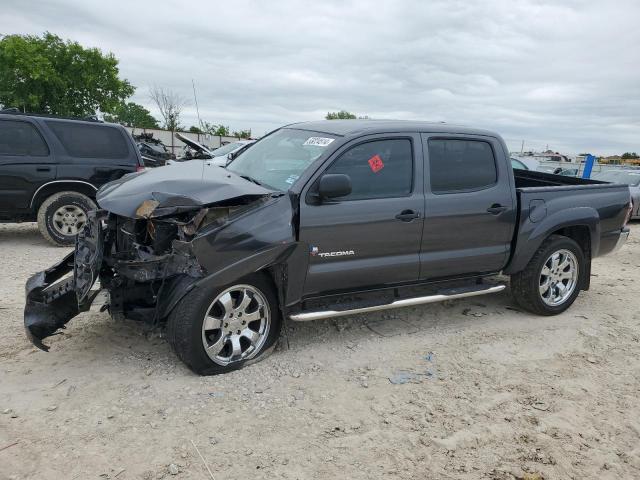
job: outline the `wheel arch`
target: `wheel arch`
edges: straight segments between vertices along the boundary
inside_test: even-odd
[[[160,309],[160,318],[166,318],[187,293],[194,289],[220,288],[230,283],[252,274],[262,274],[273,287],[282,313],[284,313],[284,308],[287,286],[287,265],[286,260],[295,246],[294,244],[273,247],[254,254],[240,261],[210,273],[200,278],[194,278],[185,276],[172,284],[170,290],[167,294],[166,300]]]
[[[60,192],[69,191],[76,192],[84,195],[95,201],[95,196],[98,188],[89,182],[77,180],[54,180],[44,184],[37,189],[32,198],[30,204],[30,208],[36,213],[44,201],[51,196]]]
[[[570,226],[564,227],[553,232],[551,235],[560,235],[574,240],[580,247],[584,256],[584,263],[583,267],[580,271],[580,278],[579,283],[581,290],[589,290],[590,286],[591,270],[591,260],[593,255],[592,248],[592,231],[588,225],[574,225]]]
[[[600,242],[600,219],[598,213],[595,209],[587,207],[581,207],[559,211],[553,215],[546,217],[543,221],[535,223],[529,220],[520,225],[520,231],[516,243],[516,250],[508,266],[504,270],[504,274],[513,274],[523,270],[543,243],[552,235],[562,235],[572,239],[578,243],[584,251],[588,271],[590,271],[591,258],[597,255]],[[583,279],[585,285],[588,289],[588,277]]]

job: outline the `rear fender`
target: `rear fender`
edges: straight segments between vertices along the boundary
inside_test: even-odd
[[[508,265],[504,270],[504,274],[512,274],[522,271],[545,240],[553,233],[567,227],[585,226],[589,228],[591,244],[590,259],[598,252],[600,237],[600,217],[595,209],[587,207],[576,207],[578,208],[565,209],[548,216],[538,222],[532,222],[528,215],[520,224],[513,255]]]

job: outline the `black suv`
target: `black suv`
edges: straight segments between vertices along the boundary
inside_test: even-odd
[[[0,222],[37,221],[41,233],[50,242],[57,245],[73,245],[76,235],[86,223],[88,211],[95,208],[95,195],[99,187],[128,173],[143,169],[143,163],[139,152],[131,136],[122,126],[89,119],[83,120],[20,113],[13,110],[0,111]]]

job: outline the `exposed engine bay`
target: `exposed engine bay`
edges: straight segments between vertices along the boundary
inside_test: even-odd
[[[174,300],[172,292],[183,290],[195,280],[209,273],[194,251],[192,241],[204,231],[209,235],[246,210],[255,208],[272,198],[271,192],[265,190],[256,192],[247,181],[241,180],[243,188],[249,185],[250,193],[246,194],[237,188],[230,197],[206,205],[198,196],[159,192],[144,193],[137,188],[135,194],[124,198],[132,216],[124,215],[103,209],[91,212],[85,229],[79,234],[74,252],[52,267],[31,277],[26,286],[25,326],[28,335],[35,345],[46,351],[48,347],[41,340],[54,334],[78,313],[88,310],[99,292],[106,289],[109,299],[103,306],[114,318],[128,318],[156,325],[166,316],[169,306]],[[118,192],[117,202],[111,202],[107,195],[114,188],[108,186],[98,199],[101,206],[107,205],[118,211],[123,211],[122,192]],[[143,198],[134,209],[129,202]]]

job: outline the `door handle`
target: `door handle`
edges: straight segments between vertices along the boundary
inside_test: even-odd
[[[420,213],[412,210],[403,210],[401,213],[396,215],[395,218],[402,221],[406,222],[410,222],[415,219],[420,218]]]
[[[51,168],[49,167],[36,167],[36,171],[41,172],[46,172],[51,171]]]
[[[494,204],[486,210],[488,213],[493,215],[497,215],[507,210],[507,207],[499,204]]]

